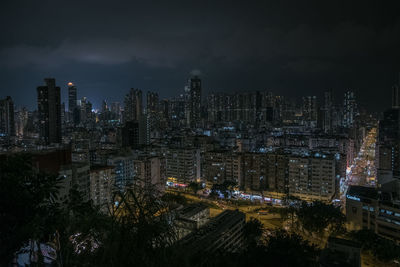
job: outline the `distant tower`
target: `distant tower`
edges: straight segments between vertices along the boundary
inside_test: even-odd
[[[346,91],[344,95],[343,110],[343,127],[348,128],[352,127],[353,125],[354,119],[357,113],[357,106],[354,92],[350,91]]]
[[[132,88],[125,98],[124,120],[125,122],[130,121],[140,121],[143,112],[142,109],[142,92],[141,90]]]
[[[147,112],[157,112],[158,108],[158,104],[159,98],[157,93],[148,91],[147,94]]]
[[[101,110],[103,113],[109,111],[109,108],[107,103],[106,100],[103,100],[102,105],[102,109]]]
[[[14,104],[12,99],[9,95],[4,99],[0,100],[0,134],[4,134],[8,136],[15,136],[15,132],[14,111]]]
[[[302,109],[303,113],[303,118],[307,121],[316,121],[317,119],[317,100],[316,96],[305,96],[307,97],[303,97],[303,105]]]
[[[119,115],[121,111],[120,104],[119,102],[112,102],[111,105],[111,112],[117,115]]]
[[[60,91],[60,87],[56,87],[55,79],[51,78],[47,78],[45,81],[46,85],[37,87],[38,101],[38,113],[39,117],[40,137],[41,141],[45,144],[57,143],[61,143],[62,138],[61,133],[61,108]]]
[[[202,91],[201,80],[199,77],[195,76],[194,77],[189,79],[190,97],[190,125],[191,127],[195,127],[198,122],[199,124],[201,117],[201,97]]]
[[[71,82],[69,82],[68,85],[68,110],[70,114],[73,114],[74,111],[77,106],[77,89],[75,85]]]

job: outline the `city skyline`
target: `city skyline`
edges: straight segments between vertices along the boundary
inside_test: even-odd
[[[0,11],[0,192],[0,266],[238,266],[398,266],[400,261],[400,60],[400,14],[397,7],[386,1],[267,1],[124,1],[5,0]]]
[[[400,38],[398,34],[400,27],[399,17],[391,5],[365,1],[361,4],[340,2],[326,6],[319,4],[307,6],[295,2],[279,3],[255,3],[249,7],[236,3],[228,4],[207,2],[194,6],[182,3],[161,3],[157,5],[96,1],[96,6],[89,3],[52,3],[40,4],[27,2],[23,3],[8,2],[1,11],[2,22],[2,36],[0,44],[0,95],[11,95],[17,106],[27,106],[31,109],[34,105],[31,100],[35,98],[35,89],[44,77],[55,77],[64,90],[69,81],[75,82],[80,89],[81,95],[89,97],[97,108],[102,100],[121,101],[130,87],[159,92],[161,98],[170,97],[180,93],[188,76],[194,69],[202,74],[204,94],[214,91],[231,92],[249,90],[267,90],[287,96],[321,95],[326,90],[333,89],[335,94],[341,95],[348,89],[355,90],[362,102],[372,110],[381,112],[389,101],[392,85],[398,82],[399,63],[395,59],[399,57]],[[62,92],[64,103],[66,93]]]
[[[358,88],[344,88],[340,90],[336,90],[332,88],[327,88],[313,95],[309,94],[292,95],[282,94],[282,92],[268,89],[238,90],[231,91],[215,90],[210,90],[206,88],[202,88],[202,94],[204,98],[212,94],[237,94],[259,92],[266,92],[285,97],[289,101],[295,101],[300,105],[303,97],[315,96],[319,107],[323,107],[326,92],[331,92],[333,99],[333,104],[342,104],[344,97],[348,91],[354,92],[361,107],[366,109],[370,112],[376,113],[374,112],[382,113],[391,103],[393,95],[393,88],[396,88],[400,86],[400,71],[399,73],[399,81],[393,83],[389,89],[387,94],[384,94],[384,103],[378,103],[382,105],[369,105],[365,100],[363,92]],[[203,81],[203,76],[193,75],[193,70],[187,77],[189,78],[182,82],[182,88],[175,94],[164,96],[163,91],[143,88],[133,86],[125,88],[125,91],[121,91],[121,96],[116,96],[111,93],[103,98],[95,95],[86,95],[87,89],[80,87],[78,83],[72,80],[68,80],[64,84],[60,83],[58,79],[54,77],[42,77],[41,82],[44,79],[55,79],[60,87],[61,103],[65,104],[65,110],[69,111],[70,95],[70,91],[72,87],[75,92],[75,96],[77,100],[85,98],[93,103],[93,111],[100,111],[105,100],[110,107],[110,103],[118,103],[122,105],[124,102],[124,98],[131,88],[136,88],[146,93],[157,93],[160,99],[172,99],[178,97],[183,97],[185,93],[185,88],[188,84],[188,80],[194,77],[198,77]],[[35,98],[23,103],[18,102],[19,96],[11,93],[9,94],[4,94],[4,97],[9,96],[14,100],[14,104],[17,109],[22,108],[28,108],[28,110],[37,110],[36,95],[36,87],[41,83],[39,82],[33,89]],[[146,101],[146,97],[144,97],[144,101]]]

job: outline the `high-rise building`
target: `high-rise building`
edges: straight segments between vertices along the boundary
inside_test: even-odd
[[[152,92],[148,91],[147,94],[147,105],[144,123],[146,123],[146,138],[147,142],[150,141],[151,137],[156,134],[156,132],[159,127],[160,122],[159,105],[159,98],[157,93]]]
[[[102,111],[102,113],[110,111],[109,110],[109,108],[107,103],[106,100],[103,100],[102,105],[101,113]]]
[[[107,214],[109,206],[113,204],[113,192],[115,181],[115,177],[114,168],[111,166],[92,166],[90,169],[90,198],[93,202],[93,204],[100,207],[100,210]]]
[[[381,185],[391,181],[394,178],[400,179],[400,109],[393,108],[386,111],[384,113],[383,119],[379,121],[378,135],[376,149],[376,155],[375,164],[377,169],[377,173],[378,183]]]
[[[140,121],[143,112],[142,107],[142,92],[141,90],[132,88],[125,98],[124,120],[125,122],[130,121]]]
[[[335,162],[332,156],[325,156],[320,156],[310,157],[290,156],[289,160],[288,176],[289,180],[289,194],[304,198],[323,200],[331,200],[335,193]]]
[[[136,121],[127,121],[122,128],[122,146],[125,147],[138,148],[140,144],[140,140],[139,123]]]
[[[162,167],[162,161],[164,158],[156,156],[141,156],[134,160],[134,171],[135,175],[134,180],[135,185],[139,186],[144,189],[157,190],[153,193],[160,193],[164,190],[165,186],[165,173]]]
[[[77,89],[75,85],[71,82],[70,82],[66,85],[68,85],[68,109],[70,121],[74,121],[74,112],[76,112],[77,104]]]
[[[267,185],[266,168],[266,158],[267,160],[266,154],[256,153],[243,153],[243,163],[242,167],[243,177],[243,184],[240,186],[246,190],[255,190],[259,191],[266,190]]]
[[[324,97],[323,114],[323,121],[322,126],[325,133],[331,133],[333,128],[332,124],[333,118],[332,120],[334,102],[333,101],[333,95],[332,90],[331,90],[324,92]]]
[[[65,104],[63,101],[61,104],[61,122],[63,126],[64,124],[66,119],[65,114]]]
[[[51,78],[46,78],[45,81],[46,85],[37,87],[38,99],[38,111],[39,119],[40,137],[40,141],[45,144],[57,143],[61,143],[62,138],[61,133],[61,110],[60,87],[56,87],[55,79]]]
[[[15,132],[14,113],[14,104],[12,98],[8,95],[5,99],[1,99],[0,102],[0,134],[10,136],[15,136]]]
[[[352,127],[355,117],[357,114],[357,105],[354,92],[350,91],[348,91],[344,94],[343,111],[343,127],[348,128]]]
[[[79,117],[78,115],[79,120],[75,122],[86,124],[84,123],[87,123],[91,120],[92,116],[92,105],[90,101],[88,101],[86,97],[82,97],[82,99],[78,101],[78,104],[76,108],[77,112],[79,112]]]
[[[303,104],[302,108],[303,114],[303,119],[306,121],[311,122],[315,122],[316,124],[318,111],[317,104],[317,100],[316,96],[305,96],[307,97],[303,97]]]
[[[201,96],[202,92],[201,80],[199,77],[195,76],[195,77],[189,79],[190,95],[190,117],[189,115],[190,122],[190,126],[193,127],[200,122],[201,118]]]
[[[112,102],[111,105],[111,112],[116,119],[119,120],[120,120],[121,110],[120,103],[118,102]]]
[[[112,156],[107,158],[107,165],[110,166],[114,166],[115,180],[115,185],[120,191],[124,191],[129,186],[133,185],[134,181],[134,157],[132,156]]]
[[[231,151],[225,150],[212,150],[204,153],[204,164],[202,164],[204,169],[203,173],[203,177],[208,183],[215,184],[221,184],[226,181],[232,181],[238,184],[241,182],[241,159],[240,155],[232,153]]]
[[[23,107],[15,113],[15,121],[16,131],[16,135],[20,137],[23,137],[25,133],[25,129],[27,125],[28,119],[28,112],[26,108],[24,107]]]
[[[147,94],[147,112],[157,112],[158,110],[158,106],[159,98],[157,93],[148,91]]]
[[[289,185],[288,184],[288,156],[283,153],[275,152],[273,153],[267,153],[266,156],[267,158],[266,163],[267,167],[266,168],[266,175],[267,187],[269,191],[273,191],[281,193],[287,193]]]
[[[169,180],[176,182],[187,184],[191,182],[195,181],[199,178],[200,168],[200,153],[199,149],[188,147],[184,148],[169,148],[165,151],[166,157],[166,174]]]

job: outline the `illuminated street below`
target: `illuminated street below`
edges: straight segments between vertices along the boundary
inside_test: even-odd
[[[350,167],[347,168],[345,181],[341,182],[340,189],[340,197],[344,207],[346,197],[346,193],[349,185],[355,185],[376,187],[376,179],[375,156],[375,150],[377,134],[377,128],[372,128],[365,137],[362,145],[359,152]]]

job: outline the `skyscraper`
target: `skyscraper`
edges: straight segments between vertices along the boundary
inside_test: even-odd
[[[120,115],[121,110],[120,105],[120,103],[118,102],[112,102],[111,105],[111,112],[117,115]]]
[[[75,109],[77,108],[77,89],[75,85],[71,82],[69,82],[68,85],[68,111],[70,115],[70,121],[72,121],[74,116]]]
[[[14,104],[12,99],[9,95],[4,99],[0,100],[0,134],[6,135],[9,136],[15,136],[15,132],[14,113]]]
[[[140,121],[140,119],[142,115],[142,91],[138,89],[131,88],[129,93],[125,96],[125,101],[124,118],[124,122],[131,121]]]
[[[157,93],[148,91],[147,94],[147,106],[145,116],[143,123],[147,125],[146,126],[142,131],[142,133],[145,138],[145,143],[149,142],[151,138],[157,135],[157,131],[160,127],[160,115],[158,111],[159,111],[159,98]]]
[[[334,107],[333,100],[333,95],[332,90],[331,90],[324,92],[324,96],[323,115],[323,129],[325,133],[330,133],[332,130],[332,121],[333,105]]]
[[[118,102],[112,102],[110,108],[111,115],[113,119],[120,121],[121,121],[121,110],[120,103]]]
[[[190,95],[190,125],[191,127],[195,127],[198,122],[199,124],[201,117],[201,87],[201,81],[199,77],[195,76],[194,77],[189,79]]]
[[[306,121],[317,121],[317,111],[318,113],[317,104],[317,100],[316,96],[305,96],[307,97],[303,97],[303,104],[302,108],[303,114],[303,119]]]
[[[343,112],[343,127],[348,128],[352,127],[353,125],[354,119],[357,113],[357,103],[356,105],[355,95],[353,91],[348,91],[344,93]]]
[[[15,119],[16,135],[20,137],[23,137],[25,133],[25,129],[27,125],[28,119],[28,110],[24,107],[20,109],[15,113]]]
[[[102,105],[102,106],[101,112],[105,113],[103,112],[108,112],[109,110],[108,104],[107,104],[106,100],[103,100]]]
[[[147,112],[157,112],[158,108],[158,106],[159,98],[157,93],[148,91],[147,94]]]
[[[51,78],[46,78],[45,81],[46,85],[37,87],[38,101],[39,129],[40,127],[40,140],[45,144],[57,143],[61,143],[62,136],[61,135],[61,108],[60,91],[60,87],[56,87],[55,79]]]

